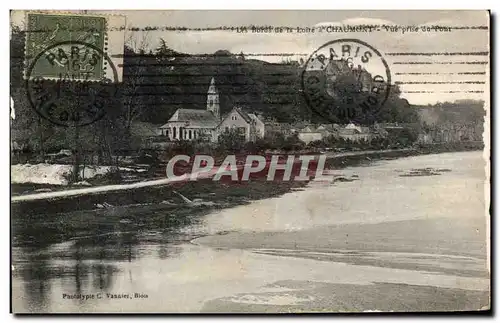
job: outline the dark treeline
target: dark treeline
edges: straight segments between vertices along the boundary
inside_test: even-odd
[[[432,105],[420,106],[416,106],[416,108],[419,113],[422,123],[429,125],[458,124],[462,123],[471,125],[474,124],[483,124],[485,114],[484,101],[480,100],[467,100],[457,100],[453,102],[440,102]]]
[[[125,48],[124,65],[124,84],[126,91],[125,101],[141,111],[140,121],[156,123],[164,123],[179,108],[206,109],[206,96],[210,79],[214,77],[220,96],[221,114],[228,112],[236,105],[240,106],[281,122],[293,122],[309,118],[311,113],[307,108],[300,92],[300,71],[297,64],[272,64],[258,60],[246,59],[243,53],[235,55],[221,49],[212,55],[189,55],[176,52],[170,49],[165,42],[161,42],[161,46],[154,52],[147,53],[135,52],[129,48]]]
[[[280,63],[270,63],[250,58],[243,53],[233,54],[225,50],[220,50],[210,55],[190,55],[174,51],[162,40],[155,52],[135,52],[129,48],[125,48],[124,63],[124,82],[133,105],[142,105],[140,121],[159,123],[166,121],[177,108],[197,108],[204,109],[206,105],[206,94],[211,77],[214,77],[220,94],[221,114],[228,112],[236,105],[243,107],[250,111],[279,122],[309,121],[313,123],[346,123],[351,121],[352,116],[335,112],[352,108],[346,103],[346,109],[338,104],[325,107],[328,111],[319,113],[308,106],[302,93],[301,80],[303,69],[298,62],[287,59]],[[400,90],[396,85],[392,85],[389,97],[375,119],[356,118],[359,123],[388,122],[396,122],[413,123],[418,121],[418,116],[406,100],[400,98]]]

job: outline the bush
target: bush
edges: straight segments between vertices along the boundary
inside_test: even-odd
[[[122,178],[120,171],[118,167],[113,167],[103,175],[99,176],[98,178],[106,182],[113,183],[120,183]]]
[[[218,150],[225,152],[226,151],[236,152],[242,150],[244,146],[245,142],[245,138],[238,133],[236,129],[231,129],[224,132],[219,135],[218,140]]]

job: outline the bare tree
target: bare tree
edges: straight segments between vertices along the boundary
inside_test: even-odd
[[[123,118],[125,131],[127,136],[126,140],[130,141],[132,123],[140,116],[145,107],[144,100],[138,95],[138,91],[143,83],[144,83],[147,76],[146,55],[146,51],[150,42],[150,35],[149,31],[133,31],[129,33],[126,43],[129,50],[125,54],[124,60],[126,59],[132,63],[126,72],[126,78],[124,78],[123,97],[124,114]]]
[[[125,45],[131,48],[135,51],[137,52],[141,52],[142,50],[144,53],[150,44],[151,38],[150,32],[146,30],[141,30],[135,31],[130,29],[132,29],[129,25],[126,30],[128,31],[127,35],[126,36]]]

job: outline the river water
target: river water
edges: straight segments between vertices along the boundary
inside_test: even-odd
[[[195,223],[179,227],[175,236],[152,230],[81,236],[41,246],[21,243],[13,247],[12,298],[14,312],[260,312],[362,311],[475,310],[488,306],[490,285],[487,256],[488,217],[485,213],[485,166],[481,152],[463,152],[421,156],[374,162],[371,166],[329,171],[334,181],[311,182],[303,189],[291,192],[277,198],[260,200],[244,205],[212,212]]]

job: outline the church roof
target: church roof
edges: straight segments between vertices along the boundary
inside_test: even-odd
[[[178,109],[172,116],[166,124],[159,128],[168,128],[170,122],[184,122],[188,123],[187,127],[200,128],[214,128],[218,125],[218,121],[216,117],[210,111],[199,109]]]

